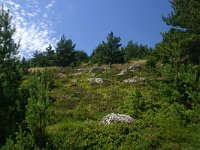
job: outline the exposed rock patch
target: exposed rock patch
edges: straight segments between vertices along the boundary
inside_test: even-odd
[[[134,78],[130,79],[123,80],[123,82],[127,83],[131,83],[142,82],[146,80],[146,78],[145,77],[141,77],[135,76]]]
[[[94,78],[90,78],[87,80],[91,83],[95,83],[102,84],[103,83],[103,79],[102,78],[98,78],[92,77]]]
[[[57,76],[57,77],[62,78],[66,77],[66,75],[62,73],[58,73]]]
[[[116,75],[120,76],[125,75],[125,73],[129,70],[126,68],[123,70],[118,74]]]
[[[128,68],[123,69],[119,74],[116,75],[120,76],[124,75],[129,71],[133,71],[140,70],[141,69],[141,65],[137,64],[135,64],[133,65]]]
[[[133,65],[128,68],[130,70],[128,71],[133,71],[140,70],[141,69],[141,65],[137,64],[135,64]]]
[[[114,123],[125,123],[129,124],[133,122],[135,120],[130,116],[122,114],[116,114],[112,113],[110,114],[109,114],[102,118],[101,123],[103,124],[107,124],[108,125]]]

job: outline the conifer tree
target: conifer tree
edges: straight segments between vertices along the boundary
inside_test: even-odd
[[[120,48],[121,46],[121,42],[120,44],[121,38],[119,37],[114,36],[113,32],[110,32],[107,37],[107,42],[104,42],[104,41],[98,45],[98,47],[93,51],[92,56],[92,62],[100,64],[108,64],[119,63],[123,63],[124,61],[123,57],[123,53]]]
[[[60,66],[67,66],[71,64],[74,60],[75,58],[74,54],[75,44],[73,44],[72,40],[68,39],[70,40],[66,40],[65,36],[63,35],[60,40],[57,44],[56,49],[56,57],[57,65]]]
[[[18,89],[21,76],[20,77],[19,66],[19,61],[17,57],[18,50],[19,44],[15,43],[12,37],[15,31],[15,29],[11,24],[11,18],[9,12],[4,10],[3,5],[0,11],[0,143],[4,142],[5,139],[9,134],[14,132],[16,125],[16,120],[20,118],[16,112],[17,106],[16,107],[17,102],[19,105],[19,100]]]
[[[168,16],[169,17],[163,17],[164,22],[168,25],[172,26],[172,29],[168,32],[164,34],[163,35],[164,38],[162,43],[158,45],[158,49],[159,49],[161,55],[164,55],[166,61],[167,60],[175,60],[175,59],[186,63],[187,62],[195,63],[195,64],[199,63],[200,59],[200,6],[200,1],[198,0],[172,0],[171,3],[173,10]],[[165,55],[166,50],[167,54]]]

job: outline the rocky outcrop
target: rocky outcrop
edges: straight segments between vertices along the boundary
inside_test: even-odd
[[[133,71],[140,70],[141,69],[141,65],[137,64],[135,64],[133,65],[128,68],[130,70],[128,71]]]
[[[58,73],[57,76],[57,77],[62,78],[66,77],[66,75],[62,73]]]
[[[98,78],[92,77],[94,78],[90,78],[87,80],[91,83],[95,83],[102,84],[103,83],[103,79],[102,78]]]
[[[142,77],[135,76],[134,78],[130,79],[123,80],[123,82],[127,83],[131,83],[142,82],[146,80],[146,78]]]
[[[101,123],[103,124],[107,124],[108,125],[114,123],[125,123],[129,124],[133,122],[135,120],[130,116],[122,114],[116,114],[112,113],[110,114],[109,114],[102,118]]]
[[[128,68],[123,69],[119,74],[116,75],[120,76],[124,75],[129,71],[133,71],[140,70],[141,69],[141,65],[137,64],[135,64],[133,65]]]
[[[116,75],[120,76],[125,75],[126,72],[127,74],[128,69],[126,68],[123,70],[118,74]]]

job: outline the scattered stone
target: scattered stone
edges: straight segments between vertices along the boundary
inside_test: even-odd
[[[133,71],[140,70],[141,69],[141,65],[137,64],[135,64],[133,65],[128,68],[126,68],[123,70],[118,74],[116,75],[120,76],[124,75],[129,71]]]
[[[77,79],[73,79],[72,82],[73,83],[77,83],[78,82]]]
[[[127,83],[131,83],[142,82],[146,80],[146,78],[142,77],[135,76],[135,77],[131,79],[123,80],[123,82]]]
[[[62,78],[66,77],[66,75],[62,73],[60,73],[56,75],[58,76],[56,77]]]
[[[112,113],[110,114],[109,114],[102,118],[101,123],[103,124],[107,124],[108,125],[114,123],[125,123],[129,124],[133,122],[135,120],[130,116],[122,114],[116,114]]]
[[[103,79],[102,78],[98,78],[92,77],[94,78],[90,78],[87,80],[91,83],[98,83],[99,84],[103,83]]]
[[[57,70],[62,71],[64,70],[64,67],[57,67],[56,71]]]
[[[83,68],[80,68],[75,70],[79,71],[85,71],[85,69]]]
[[[90,69],[88,73],[91,73],[95,71],[99,71],[110,70],[112,68],[108,68],[98,67],[94,67]]]
[[[141,65],[137,64],[135,64],[133,65],[128,68],[130,71],[134,71],[139,70],[141,69]]]
[[[126,68],[123,70],[118,74],[117,73],[118,76],[125,75],[125,73],[129,70]]]
[[[79,73],[70,74],[70,76],[77,76],[82,75],[82,72],[77,72]]]
[[[99,67],[94,67],[90,69],[89,72],[90,73],[92,73],[94,71],[104,71],[106,69]]]

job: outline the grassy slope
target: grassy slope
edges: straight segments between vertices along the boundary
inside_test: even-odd
[[[145,70],[145,61],[139,61],[135,62],[130,62],[129,64],[121,65],[113,65],[111,70],[99,71],[89,74],[88,71],[92,66],[83,65],[83,66],[76,68],[72,68],[58,69],[54,71],[56,77],[57,73],[62,73],[67,76],[63,78],[55,77],[55,86],[49,94],[57,99],[51,108],[55,112],[54,122],[46,128],[47,134],[54,138],[56,136],[60,138],[54,139],[54,143],[59,143],[56,148],[61,147],[61,149],[85,149],[116,149],[116,144],[118,149],[144,149],[193,149],[200,147],[199,143],[200,135],[195,132],[200,130],[199,125],[195,126],[191,125],[187,127],[180,126],[178,121],[179,113],[174,112],[174,105],[170,105],[164,101],[166,98],[161,95],[155,95],[155,91],[161,90],[151,86],[151,81],[155,81],[157,79],[163,80],[163,78],[156,76],[153,72]],[[137,88],[141,92],[145,107],[144,110],[131,126],[127,125],[121,125],[101,126],[99,123],[102,117],[109,113],[121,113],[133,116],[135,107],[132,108],[133,99],[131,97]],[[122,76],[116,76],[125,68],[135,63],[142,65],[142,70],[133,72],[128,72]],[[123,80],[135,77],[133,76],[146,77],[148,81],[135,83],[124,83]],[[103,84],[89,83],[87,79],[94,76],[107,79]],[[80,75],[75,76],[71,74],[81,72],[83,73]],[[77,142],[82,144],[77,146]],[[83,71],[79,71],[80,67]],[[109,66],[105,66],[104,67],[109,68]]]
[[[123,65],[113,65],[112,70],[99,71],[95,71],[89,75],[88,70],[92,67],[78,67],[84,69],[81,75],[74,76],[73,74],[79,72],[78,68],[70,69],[63,69],[62,71],[58,70],[55,74],[57,74],[61,72],[67,76],[63,78],[56,77],[55,82],[56,87],[51,91],[51,95],[57,98],[57,100],[52,107],[55,113],[57,120],[54,124],[48,127],[48,131],[51,135],[51,131],[55,132],[61,128],[70,127],[74,128],[75,127],[83,126],[87,122],[96,121],[94,122],[99,122],[101,118],[105,115],[109,113],[123,113],[128,114],[128,112],[123,111],[122,108],[126,100],[136,88],[140,89],[146,96],[150,93],[150,88],[147,82],[137,83],[124,83],[123,80],[131,78],[135,76],[147,77],[148,79],[152,77],[152,74],[145,72],[144,70],[132,72],[129,72],[122,76],[117,76],[117,74],[121,72],[121,70],[128,66],[135,63],[144,65],[145,61],[137,61],[129,64]],[[93,76],[107,79],[103,84],[89,83],[87,79],[93,77]],[[109,66],[103,66],[108,67]]]

